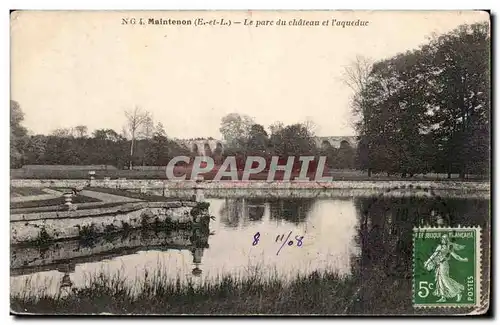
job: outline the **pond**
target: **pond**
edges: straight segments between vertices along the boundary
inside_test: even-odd
[[[288,282],[300,274],[326,271],[357,280],[359,284],[358,295],[351,307],[351,312],[360,312],[373,308],[379,312],[393,307],[391,299],[384,300],[383,294],[397,291],[405,308],[411,308],[412,248],[412,228],[423,225],[440,226],[479,226],[483,229],[482,240],[486,255],[489,244],[489,230],[490,221],[489,200],[474,198],[434,198],[362,196],[358,197],[317,198],[308,197],[278,198],[254,198],[250,197],[228,198],[206,198],[210,205],[210,212],[215,218],[210,225],[211,233],[202,245],[182,245],[182,239],[189,243],[189,234],[176,234],[180,239],[176,245],[164,245],[147,237],[133,237],[137,243],[130,249],[115,250],[108,254],[100,253],[84,259],[69,260],[65,263],[43,267],[31,267],[27,261],[23,266],[11,269],[11,294],[26,292],[34,293],[39,292],[56,295],[60,292],[61,283],[70,280],[75,288],[82,286],[92,277],[100,273],[121,277],[132,287],[143,281],[145,269],[150,274],[161,273],[174,280],[187,281],[217,281],[223,275],[229,274],[238,277],[257,275],[261,277],[277,277]],[[73,250],[86,248],[77,246]],[[39,258],[44,259],[42,250]]]

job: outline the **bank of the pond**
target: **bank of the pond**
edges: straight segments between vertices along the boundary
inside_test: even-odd
[[[140,229],[131,230],[126,233],[115,232],[95,236],[86,240],[76,239],[48,243],[42,247],[38,245],[12,245],[10,262],[11,276],[22,275],[68,268],[73,270],[77,264],[94,263],[120,256],[136,253],[146,248],[164,251],[169,250],[185,250],[194,251],[207,248],[209,234],[208,229],[197,228],[185,229],[173,229],[159,225],[152,224]]]
[[[95,275],[85,287],[72,289],[67,296],[54,297],[29,291],[18,293],[11,296],[11,310],[18,313],[67,314],[65,313],[92,314],[102,313],[125,314],[276,314],[344,314],[356,298],[357,285],[352,279],[327,272],[323,273],[316,273],[306,276],[300,276],[288,283],[276,277],[264,278],[253,276],[244,279],[232,276],[222,276],[219,281],[196,284],[192,281],[183,282],[170,280],[166,274],[146,274],[135,294],[122,277],[103,274]]]
[[[95,187],[121,189],[141,189],[190,190],[198,188],[207,190],[214,189],[326,189],[373,189],[382,190],[396,188],[418,189],[453,190],[490,191],[490,183],[486,181],[468,181],[446,180],[437,181],[419,180],[368,180],[346,181],[317,182],[313,181],[302,182],[300,181],[274,181],[270,182],[262,181],[192,181],[188,180],[184,181],[157,180],[139,179],[105,179],[83,180],[61,179],[11,179],[11,187],[32,188],[54,188]]]
[[[121,274],[111,276],[104,273],[99,273],[92,276],[84,287],[64,288],[59,296],[48,295],[42,290],[27,290],[10,294],[11,310],[16,313],[57,314],[102,314],[167,315],[190,314],[219,315],[243,314],[258,315],[284,314],[293,315],[416,314],[443,314],[442,310],[418,310],[413,308],[411,299],[412,285],[411,277],[402,274],[396,278],[386,273],[382,268],[373,268],[365,275],[351,275],[341,276],[330,270],[313,272],[306,275],[298,275],[290,281],[279,278],[276,274],[261,275],[258,268],[245,277],[231,275],[221,276],[213,282],[175,279],[164,272],[152,273],[145,272],[142,279],[138,280],[132,287]],[[471,311],[463,309],[460,313],[465,314]],[[444,313],[458,313],[453,310],[449,310]]]
[[[209,203],[185,201],[173,201],[169,202],[137,202],[127,203],[117,206],[82,210],[66,211],[33,212],[27,213],[11,214],[10,223],[11,244],[33,244],[40,245],[55,241],[75,238],[86,239],[99,235],[147,227],[157,224],[168,224],[173,228],[198,225],[204,227],[208,227],[209,218],[208,211]]]

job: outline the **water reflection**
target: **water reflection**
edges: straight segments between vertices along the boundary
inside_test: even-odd
[[[75,264],[74,264],[70,262],[69,263],[63,264],[57,267],[57,271],[63,273],[59,286],[58,294],[60,297],[66,295],[70,293],[74,283],[71,280],[70,274],[74,272],[75,272]]]
[[[201,263],[203,255],[204,249],[202,248],[196,248],[196,247],[192,249],[191,252],[193,255],[193,261],[194,267],[192,271],[192,274],[195,276],[199,276],[202,274],[202,270],[200,268]]]
[[[457,199],[435,200],[416,198],[358,198],[353,201],[360,219],[359,236],[359,244],[362,248],[362,259],[365,266],[373,263],[384,264],[386,269],[398,267],[405,277],[409,277],[411,270],[412,239],[412,228],[420,226],[479,226],[486,226],[489,218],[488,203],[484,200],[461,200]]]
[[[54,243],[48,246],[41,248],[22,246],[13,246],[11,252],[11,287],[13,292],[33,291],[61,297],[70,293],[73,288],[83,287],[93,278],[98,277],[103,273],[112,276],[124,276],[126,282],[133,286],[138,284],[137,280],[143,278],[145,270],[151,274],[167,274],[175,277],[182,273],[187,266],[192,268],[191,276],[199,277],[202,273],[202,266],[204,251],[209,248],[208,239],[210,234],[199,227],[192,230],[162,231],[132,231],[125,237],[119,234],[115,236],[105,236],[95,239],[92,246],[84,245],[77,240]]]
[[[279,200],[275,200],[271,202],[271,219],[276,220],[283,220],[297,224],[305,222],[308,215],[314,203],[314,199],[281,199]]]
[[[263,202],[253,202],[248,205],[249,212],[248,210],[248,213],[249,221],[258,221],[262,220],[266,209],[265,203]]]
[[[198,229],[194,229],[190,238],[191,245],[190,251],[193,257],[193,263],[194,267],[192,271],[192,275],[197,277],[201,276],[202,272],[201,268],[200,268],[202,261],[203,256],[205,249],[209,248],[208,237],[201,229],[197,228]]]
[[[204,281],[213,281],[221,274],[244,276],[254,267],[259,269],[263,276],[276,275],[283,279],[292,279],[299,273],[309,273],[315,270],[326,270],[355,279],[358,288],[349,312],[365,312],[372,310],[382,313],[381,304],[387,307],[403,305],[411,309],[412,239],[412,228],[423,225],[439,226],[481,226],[484,230],[489,228],[489,201],[479,199],[458,199],[367,197],[354,198],[332,199],[298,198],[288,199],[237,198],[233,199],[209,199],[211,215],[216,217],[210,223],[210,228],[215,234],[211,236],[197,231],[177,231],[169,233],[134,233],[126,238],[97,241],[93,247],[82,247],[75,242],[47,248],[43,252],[36,248],[13,248],[11,255],[12,276],[11,281],[13,291],[22,290],[22,283],[30,273],[42,278],[34,282],[34,286],[44,284],[43,279],[57,279],[58,286],[54,291],[67,290],[84,285],[86,274],[104,271],[110,274],[122,273],[133,286],[146,268],[152,272],[162,271],[175,280],[176,276],[182,280],[191,277]],[[296,235],[304,236],[302,247],[285,245],[277,255],[281,245],[275,238],[292,232],[293,239]],[[260,233],[258,244],[252,245],[256,232]],[[486,246],[489,241],[487,232],[483,238]]]
[[[264,199],[238,198],[236,199],[225,199],[218,213],[224,225],[231,228],[235,228],[246,225],[250,222],[262,221],[268,210],[270,220],[279,221],[285,221],[297,224],[305,222],[316,200],[307,198],[283,199],[266,200]]]
[[[411,301],[413,258],[413,245],[412,231],[414,227],[423,226],[480,226],[484,229],[488,229],[489,219],[489,212],[488,201],[475,199],[468,200],[458,199],[435,200],[416,198],[358,198],[353,201],[360,219],[359,226],[359,232],[355,239],[361,250],[361,254],[353,265],[353,272],[359,280],[360,292],[352,307],[351,312],[364,313],[375,310],[379,313],[388,312],[395,312],[389,306],[401,306],[401,310],[411,310]]]

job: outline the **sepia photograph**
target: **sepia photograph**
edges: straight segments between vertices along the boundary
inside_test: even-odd
[[[10,13],[10,307],[12,315],[185,315],[420,316],[484,315],[490,310],[491,266],[491,17],[489,11],[339,11],[333,10],[87,11],[15,10]]]

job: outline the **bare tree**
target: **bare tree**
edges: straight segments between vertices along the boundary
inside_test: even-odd
[[[125,124],[123,127],[122,125],[122,129],[120,134],[123,138],[127,139],[129,138],[128,134],[127,127]]]
[[[344,67],[342,78],[343,83],[349,87],[354,92],[351,103],[353,109],[353,113],[356,115],[362,114],[362,94],[366,86],[373,66],[373,62],[371,59],[358,55],[354,59],[349,66]]]
[[[275,134],[280,131],[284,129],[285,126],[284,126],[283,122],[277,121],[268,126],[271,134]]]
[[[82,138],[86,137],[88,130],[87,126],[83,125],[79,125],[74,128],[75,133],[78,138]]]
[[[317,131],[318,131],[318,125],[313,121],[311,117],[307,116],[305,122],[302,123],[303,125],[307,130],[310,136],[313,137],[315,136]]]
[[[155,129],[153,117],[152,117],[149,113],[147,117],[146,117],[139,133],[136,138],[147,139],[151,139],[153,135]]]
[[[357,92],[364,89],[373,65],[373,63],[371,59],[358,55],[354,59],[349,66],[344,67],[343,80],[346,85],[350,87],[353,91]]]
[[[69,138],[73,137],[73,129],[71,128],[60,128],[53,130],[51,133],[51,135],[58,137],[65,138]]]
[[[141,131],[144,126],[151,118],[149,111],[143,111],[140,107],[136,106],[133,110],[129,111],[125,111],[125,115],[127,120],[127,130],[131,137],[130,158],[129,168],[132,170],[133,164],[133,156],[135,147],[135,141],[137,136]]]
[[[365,99],[365,91],[368,84],[373,65],[373,61],[365,57],[357,55],[350,65],[346,66],[343,73],[342,80],[353,92],[351,99],[351,104],[353,123],[355,128],[360,136],[364,138],[365,135],[363,129],[365,128],[367,119]],[[367,153],[364,149],[360,157],[366,157]],[[371,168],[368,168],[368,177],[371,177]],[[368,158],[361,158],[365,160]]]

